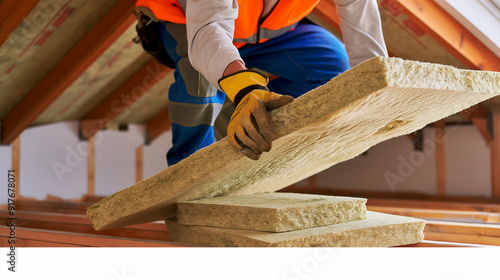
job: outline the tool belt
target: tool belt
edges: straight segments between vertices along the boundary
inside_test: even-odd
[[[137,37],[133,39],[133,42],[137,44],[141,44],[145,52],[152,56],[160,62],[170,68],[175,69],[176,65],[173,59],[169,56],[165,50],[161,41],[158,34],[158,25],[163,23],[156,22],[138,9],[134,9],[134,14],[138,21],[138,24],[136,25]]]

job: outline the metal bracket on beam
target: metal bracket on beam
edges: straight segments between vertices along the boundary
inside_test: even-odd
[[[118,131],[128,131],[128,124],[121,124],[119,125],[118,126]]]
[[[423,129],[420,129],[413,133],[408,135],[412,140],[415,152],[416,151],[423,151],[423,146],[424,148],[423,141],[424,136]]]
[[[145,133],[145,138],[144,145],[149,146],[153,140],[153,139],[150,135],[149,131],[148,130],[146,126]]]

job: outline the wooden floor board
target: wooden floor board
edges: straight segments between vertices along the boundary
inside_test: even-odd
[[[59,245],[63,247],[70,246],[76,246],[83,247],[87,246],[94,247],[175,247],[188,246],[185,244],[176,243],[172,242],[151,240],[104,236],[76,233],[49,230],[33,229],[22,228],[18,227],[16,230],[16,247],[31,246],[34,244],[50,244]],[[0,247],[5,247],[9,246],[8,239],[10,233],[10,229],[4,226],[0,226]],[[21,240],[18,244],[17,240]]]

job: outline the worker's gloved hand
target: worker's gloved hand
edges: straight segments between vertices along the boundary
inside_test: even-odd
[[[251,70],[245,70],[220,78],[219,83],[221,88],[232,102],[237,106],[232,116],[227,129],[227,137],[232,146],[248,157],[254,160],[258,160],[262,152],[268,152],[271,148],[271,144],[274,139],[275,129],[270,117],[268,110],[273,110],[278,108],[293,101],[293,97],[270,92],[267,88],[268,78],[259,72]]]

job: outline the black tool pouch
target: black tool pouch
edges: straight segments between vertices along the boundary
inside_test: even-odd
[[[136,25],[136,29],[138,36],[132,40],[137,44],[141,43],[142,46],[146,53],[150,54],[152,56],[160,62],[170,68],[175,69],[176,65],[172,58],[167,54],[159,37],[158,32],[158,25],[163,23],[153,21],[153,20],[139,10],[135,9],[134,14],[138,20],[138,24]]]

